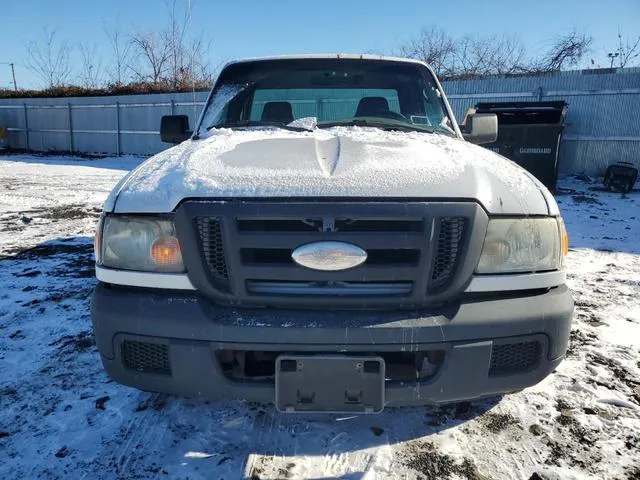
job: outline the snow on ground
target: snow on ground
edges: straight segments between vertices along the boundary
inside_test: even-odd
[[[598,190],[598,183],[576,178],[563,179],[558,199],[572,239],[567,269],[577,308],[568,357],[551,377],[518,394],[450,406],[386,410],[382,415],[357,417],[280,415],[272,407],[241,402],[215,403],[142,392],[112,383],[103,372],[92,336],[88,308],[94,282],[91,238],[101,203],[117,180],[141,160],[136,158],[83,159],[25,156],[0,156],[0,453],[0,478],[177,478],[181,479],[298,478],[394,479],[605,478],[640,478],[640,191],[625,196]]]
[[[68,157],[58,157],[0,156],[0,254],[15,252],[51,239],[91,234],[94,225],[100,213],[103,201],[120,178],[129,170],[142,161],[142,157],[130,157],[91,159]]]

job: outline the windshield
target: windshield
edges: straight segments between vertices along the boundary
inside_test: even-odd
[[[304,125],[300,130],[316,127],[328,127],[340,125],[359,125],[390,129],[406,129],[455,135],[444,101],[429,71],[418,64],[404,63],[385,60],[336,59],[308,59],[256,61],[231,65],[223,70],[205,110],[197,134],[215,128],[238,128],[242,127]]]

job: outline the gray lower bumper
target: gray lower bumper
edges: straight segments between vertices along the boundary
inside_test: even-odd
[[[437,373],[427,380],[386,385],[386,404],[390,406],[430,404],[463,400],[522,389],[541,381],[561,362],[567,347],[574,303],[567,288],[562,286],[541,294],[495,300],[473,300],[432,311],[322,311],[256,310],[223,308],[197,296],[110,289],[99,283],[93,295],[91,309],[97,343],[106,371],[114,380],[140,389],[203,397],[210,400],[236,398],[270,403],[274,401],[274,385],[267,383],[246,383],[229,380],[223,373],[215,355],[220,349],[286,351],[304,353],[355,353],[445,350],[445,359]],[[541,342],[541,356],[535,367],[518,374],[489,376],[493,345],[532,340]],[[169,347],[170,375],[137,372],[126,369],[120,348],[124,340],[161,343]]]

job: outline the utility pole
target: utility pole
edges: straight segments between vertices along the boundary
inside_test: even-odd
[[[14,91],[18,91],[17,86],[16,80],[15,73],[14,63],[10,63],[9,65],[10,65],[12,72],[13,81],[14,87]]]
[[[19,90],[17,88],[15,73],[15,70],[14,63],[10,62],[0,62],[0,64],[5,65],[9,65],[11,69],[12,73],[12,74],[14,89],[15,91]]]

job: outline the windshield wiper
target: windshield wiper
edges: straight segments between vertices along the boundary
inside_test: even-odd
[[[400,131],[413,131],[427,133],[440,133],[444,131],[443,129],[435,128],[428,126],[416,125],[399,121],[374,118],[355,118],[348,120],[334,121],[318,123],[317,128],[328,128],[340,126],[364,126],[382,129],[382,130],[391,131],[395,130]]]
[[[312,130],[307,128],[287,125],[279,122],[258,121],[250,120],[237,120],[239,121],[226,122],[208,127],[207,130],[222,128],[231,128],[254,127],[272,127],[298,132],[311,132]]]

